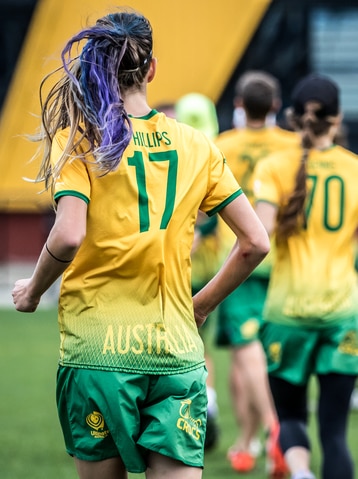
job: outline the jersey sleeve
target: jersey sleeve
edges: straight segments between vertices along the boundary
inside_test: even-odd
[[[236,198],[242,194],[242,190],[241,188],[227,164],[223,155],[217,147],[213,145],[212,161],[210,163],[210,169],[208,175],[208,189],[207,194],[201,205],[201,209],[210,216],[211,216],[218,212]]]
[[[61,196],[75,196],[81,198],[87,203],[89,203],[91,194],[91,184],[86,163],[79,158],[75,158],[66,162],[61,170],[59,178],[56,180],[54,192],[54,198],[56,202]],[[55,165],[63,153],[67,139],[65,132],[59,132],[55,137],[52,145],[51,156],[51,161],[52,165]]]
[[[279,190],[277,182],[275,179],[275,171],[273,162],[268,158],[258,162],[255,168],[253,175],[253,185],[254,199],[256,203],[262,201],[270,203],[276,205],[278,205],[280,201],[279,196]]]

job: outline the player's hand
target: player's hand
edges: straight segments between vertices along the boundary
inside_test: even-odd
[[[207,313],[203,311],[200,307],[199,303],[196,296],[193,297],[194,315],[195,321],[197,325],[198,329],[199,328],[203,325],[207,318]]]
[[[13,302],[17,311],[24,312],[33,312],[36,310],[41,298],[39,297],[35,297],[30,293],[30,289],[31,279],[23,279],[16,281],[16,282],[12,292]]]
[[[195,317],[195,321],[198,328],[198,329],[203,325],[207,318],[207,316],[201,316],[195,313],[194,315]]]

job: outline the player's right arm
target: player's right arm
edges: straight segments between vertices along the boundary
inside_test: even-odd
[[[43,294],[68,267],[78,250],[86,234],[86,225],[87,203],[81,199],[74,196],[64,196],[59,199],[55,223],[51,230],[47,240],[40,255],[33,274],[31,278],[23,279],[16,281],[12,294],[14,303],[17,310],[23,312],[34,312],[38,305]]]

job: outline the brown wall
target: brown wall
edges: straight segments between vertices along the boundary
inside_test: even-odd
[[[19,261],[35,261],[39,254],[49,231],[49,229],[53,223],[53,213],[8,213],[0,212],[0,262]]]

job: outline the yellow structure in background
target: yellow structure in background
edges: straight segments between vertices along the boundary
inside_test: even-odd
[[[152,23],[154,34],[154,55],[159,59],[156,79],[149,87],[149,100],[151,104],[167,101],[175,101],[184,94],[195,91],[205,94],[215,102],[220,96],[268,7],[270,0],[207,0],[203,1],[187,0],[130,0],[130,6],[144,14]],[[0,211],[27,212],[41,211],[49,205],[48,194],[38,194],[44,186],[25,181],[22,177],[35,178],[38,168],[38,162],[28,163],[38,146],[20,136],[35,132],[39,124],[38,116],[40,111],[38,94],[40,82],[45,75],[60,65],[59,61],[60,53],[68,38],[96,19],[116,9],[111,0],[39,0],[18,63],[3,109],[0,124]]]

